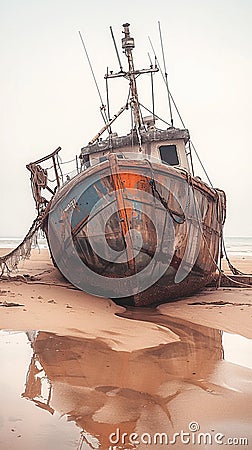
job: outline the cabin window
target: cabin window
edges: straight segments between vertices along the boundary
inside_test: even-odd
[[[163,145],[159,147],[161,160],[165,163],[169,165],[179,165],[178,155],[177,152],[176,145]]]

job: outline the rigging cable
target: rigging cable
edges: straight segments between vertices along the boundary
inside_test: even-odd
[[[60,160],[60,164],[62,165],[70,163],[76,161],[76,157],[71,160],[66,161],[62,161],[62,159],[59,155]]]
[[[100,111],[105,124],[109,121],[107,115],[106,111],[106,107],[104,104],[99,87],[96,79],[92,65],[86,48],[81,32],[79,30],[79,34],[86,56],[93,78],[101,103]]]
[[[229,258],[228,257],[225,245],[225,243],[223,240],[223,244],[222,248],[228,265],[230,269],[234,275],[245,275],[252,276],[252,274],[245,273],[241,271],[232,265],[232,264]]]
[[[168,100],[170,114],[171,124],[172,128],[173,126],[173,119],[171,103],[171,99],[169,87],[168,82],[168,74],[166,69],[166,65],[164,52],[163,41],[162,37],[161,26],[160,22],[158,22],[160,39],[162,53],[164,69],[165,77],[165,82],[167,90]]]
[[[205,243],[206,247],[211,258],[215,266],[219,273],[218,283],[218,287],[220,287],[221,278],[223,277],[229,280],[233,283],[242,286],[250,288],[252,288],[252,285],[241,282],[234,280],[226,274],[225,274],[221,268],[221,262],[220,265],[216,262],[210,249],[203,231],[201,222],[199,216],[198,211],[199,205],[197,205],[197,204],[194,187],[193,183],[191,183],[193,195],[194,204],[196,213],[197,220],[201,234]],[[221,225],[221,227],[220,236],[222,244],[224,244],[223,235],[223,227],[224,223],[222,220]],[[219,194],[217,190],[216,192],[219,197]]]
[[[191,144],[191,140],[189,140],[189,153],[191,168],[193,177],[194,175],[195,177],[194,168],[192,157]]]
[[[252,275],[250,274],[244,273],[235,268],[231,263],[227,255],[226,249],[225,246],[224,237],[222,237],[222,245],[225,256],[230,269],[234,275],[240,274],[243,275]],[[213,185],[210,179],[198,153],[193,143],[190,138],[189,144],[193,149],[199,162],[204,173],[212,189],[214,189]],[[149,41],[155,58],[157,62],[157,65],[159,69],[166,86],[167,86],[166,80],[159,62],[153,45],[151,40],[149,36]],[[178,108],[178,107],[171,92],[170,91],[170,96],[176,111],[181,122],[183,127],[186,128],[186,126]],[[192,167],[192,171],[194,174],[194,170],[192,161],[191,152],[190,153],[190,158]],[[240,284],[239,282],[235,282],[235,281],[231,279],[234,283],[236,283]],[[225,277],[229,278],[226,274]]]
[[[161,121],[167,125],[170,126],[170,123],[169,123],[160,117],[155,113],[154,115],[156,119],[160,120]],[[139,105],[147,111],[152,114],[153,114],[153,112],[145,106],[139,102]]]
[[[211,187],[213,188],[213,185],[209,177],[203,164],[195,147],[192,141],[190,139],[191,145],[192,147],[200,164],[203,171]],[[172,100],[174,106],[179,118],[181,122],[183,127],[186,128],[186,126],[181,115],[173,96],[172,95],[172,94],[169,90],[171,100]],[[164,74],[161,67],[156,55],[154,47],[150,38],[149,36],[149,41],[153,52],[156,59],[157,63],[159,69],[165,84],[167,86]]]

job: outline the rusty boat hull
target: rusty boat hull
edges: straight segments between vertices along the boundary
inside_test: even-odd
[[[75,285],[92,294],[115,299],[119,304],[130,304],[141,306],[162,302],[192,294],[199,291],[211,281],[216,271],[225,206],[225,196],[223,192],[210,187],[198,178],[191,177],[182,169],[152,162],[146,159],[138,160],[121,160],[115,153],[111,153],[105,161],[82,172],[60,189],[53,198],[44,226],[53,260],[65,277]]]

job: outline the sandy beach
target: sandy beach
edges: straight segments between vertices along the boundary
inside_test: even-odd
[[[252,290],[248,288],[208,288],[197,295],[151,308],[122,308],[109,299],[99,298],[77,290],[66,281],[52,265],[47,251],[34,249],[30,260],[22,261],[18,272],[0,282],[0,317],[2,359],[1,386],[5,405],[1,414],[0,449],[7,449],[111,449],[143,449],[166,448],[170,445],[176,448],[219,448],[218,438],[226,445],[231,438],[236,448],[252,448],[251,422],[252,418],[252,325]],[[231,262],[241,270],[252,274],[252,259],[238,259]],[[6,352],[7,344],[15,350]],[[12,395],[16,385],[17,395]],[[16,381],[21,373],[21,382]]]

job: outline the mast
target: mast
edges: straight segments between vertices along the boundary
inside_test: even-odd
[[[129,68],[128,74],[130,82],[131,98],[131,102],[130,102],[133,113],[135,128],[139,130],[141,128],[142,122],[140,113],[140,109],[138,97],[136,81],[134,65],[132,51],[135,47],[134,38],[130,36],[129,28],[130,24],[128,23],[123,24],[124,30],[123,32],[125,36],[122,40],[122,47],[126,56],[128,60],[128,64]]]
[[[141,116],[140,107],[138,96],[136,80],[136,76],[147,73],[151,73],[159,71],[156,65],[153,68],[152,64],[149,69],[135,70],[133,58],[132,51],[135,47],[134,38],[130,36],[129,23],[125,23],[123,25],[124,31],[123,29],[124,36],[122,39],[122,47],[125,54],[128,60],[128,71],[126,72],[122,70],[121,63],[120,66],[120,72],[116,73],[111,72],[105,75],[105,79],[109,78],[124,77],[130,81],[130,91],[131,95],[130,104],[133,114],[134,122],[134,127],[138,135],[138,137],[140,142],[140,131],[143,124]]]

